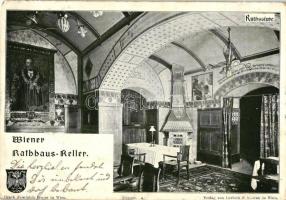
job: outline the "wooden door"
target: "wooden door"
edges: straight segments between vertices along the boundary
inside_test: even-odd
[[[223,126],[222,115],[222,108],[217,108],[215,109],[207,109],[198,111],[198,140],[197,159],[204,162],[217,165],[221,165],[222,161],[222,155],[223,135],[222,124]],[[239,142],[239,109],[233,109],[232,127],[231,142],[232,159],[232,163],[239,161]]]

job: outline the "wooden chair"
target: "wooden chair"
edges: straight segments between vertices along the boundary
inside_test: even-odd
[[[260,163],[261,163],[259,171],[258,170],[259,175],[274,175],[278,174],[278,167],[276,166],[279,166],[279,161],[278,157],[270,157],[266,158],[260,158]],[[264,164],[264,170],[262,167]]]
[[[159,168],[155,168],[152,164],[146,163],[143,169],[140,174],[139,178],[138,187],[138,192],[159,192],[159,187],[160,189],[159,183],[160,171],[162,170]]]
[[[129,187],[129,183],[131,182],[134,177],[133,172],[134,161],[134,157],[132,157],[128,155],[122,155],[121,158],[120,167],[119,165],[118,172],[119,176],[114,178],[113,182],[114,186],[114,191],[117,191],[122,190],[128,187]]]
[[[258,183],[258,190],[256,191],[267,192],[278,192],[279,182],[279,170],[278,172],[279,161],[278,157],[269,157],[267,158],[260,158],[260,167],[258,170],[258,175],[257,179],[259,180]]]
[[[164,154],[163,157],[163,166],[162,175],[164,180],[165,175],[165,171],[166,165],[169,165],[173,167],[177,167],[177,184],[179,184],[180,180],[180,176],[181,168],[186,167],[187,173],[187,178],[189,181],[189,152],[190,146],[188,145],[182,145],[184,146],[180,146],[180,152],[177,153],[177,156],[168,155]],[[165,159],[168,157],[174,158],[176,159],[169,160]]]
[[[134,157],[134,163],[133,167],[136,168],[140,168],[138,169],[139,173],[138,174],[140,173],[143,168],[144,164],[145,166],[145,161],[146,153],[142,153],[138,154],[135,153],[135,149],[132,149],[128,148],[126,144],[124,144],[123,147],[123,154],[130,155],[128,156]]]

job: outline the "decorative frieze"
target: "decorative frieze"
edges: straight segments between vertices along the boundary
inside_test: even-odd
[[[219,99],[211,99],[213,100],[208,100],[196,101],[186,102],[186,107],[189,108],[202,108],[200,109],[205,108],[217,108],[221,107],[221,100]]]
[[[112,105],[120,105],[121,103],[121,92],[119,91],[100,90],[97,91],[99,99],[99,103],[104,103]]]
[[[49,112],[43,112],[25,111],[14,111],[10,113],[10,120],[13,121],[34,121],[45,122],[49,121]]]
[[[55,96],[54,101],[56,105],[72,105],[74,106],[78,104],[77,98],[78,99],[77,95],[71,94],[60,94],[59,93],[55,94]]]
[[[239,76],[242,74],[246,73],[250,73],[260,71],[265,71],[271,73],[279,73],[279,67],[276,66],[272,64],[267,64],[263,63],[259,64],[243,63],[242,63],[238,60],[234,60],[236,61],[233,61],[228,75],[226,76],[225,76],[219,80],[218,81],[219,84],[222,84],[230,79],[234,78],[235,76]]]
[[[55,125],[62,126],[66,125],[65,124],[65,110],[64,105],[55,105]]]
[[[65,106],[68,106],[73,108],[78,109],[77,104],[78,106],[78,96],[73,94],[62,94],[59,93],[55,94],[54,103],[55,101],[55,126],[65,126],[65,122],[66,118],[65,113]]]
[[[170,102],[160,101],[150,101],[146,103],[146,108],[149,109],[156,109],[160,107],[161,108],[170,108],[171,104]]]
[[[267,72],[248,72],[250,73],[240,75],[240,76],[235,77],[221,85],[219,89],[215,92],[214,96],[216,100],[220,99],[222,97],[227,95],[227,93],[228,93],[234,89],[247,84],[252,83],[263,83],[274,86],[278,88],[279,88],[279,74]]]

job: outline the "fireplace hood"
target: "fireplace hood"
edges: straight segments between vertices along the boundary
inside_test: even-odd
[[[172,67],[171,94],[171,107],[168,115],[167,116],[165,123],[163,125],[161,130],[164,132],[193,132],[193,128],[191,124],[190,119],[187,114],[186,109],[185,93],[184,82],[184,67],[176,65],[173,65]]]

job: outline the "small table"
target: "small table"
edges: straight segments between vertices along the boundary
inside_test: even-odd
[[[127,144],[127,147],[130,149],[134,149],[136,154],[144,153],[146,154],[145,161],[146,162],[151,164],[155,166],[153,167],[159,167],[159,162],[162,161],[163,161],[163,154],[174,155],[172,156],[177,156],[177,152],[179,152],[179,147],[172,147],[160,145],[155,144],[154,146],[150,146],[150,144],[148,143],[130,143],[132,144]]]

